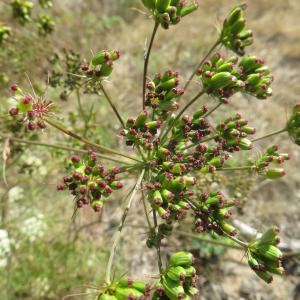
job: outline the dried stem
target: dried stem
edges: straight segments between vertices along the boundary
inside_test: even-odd
[[[111,271],[116,249],[120,240],[123,227],[129,211],[131,207],[132,202],[140,186],[144,176],[145,172],[145,170],[143,170],[140,175],[136,183],[136,184],[128,196],[130,195],[126,205],[125,210],[121,218],[121,220],[116,232],[115,232],[114,236],[114,240],[110,253],[110,255],[106,271],[106,283],[109,285],[111,282]]]
[[[113,154],[127,158],[138,162],[143,162],[136,158],[131,156],[124,153],[122,153],[113,149],[102,146],[86,139],[80,136],[64,127],[54,122],[49,120],[50,119],[45,119],[46,122],[53,127],[74,138],[84,143],[85,144],[89,145],[101,151]]]
[[[157,30],[159,26],[159,24],[160,23],[156,22],[155,23],[152,34],[149,46],[145,56],[144,66],[143,81],[143,98],[142,96],[143,101],[142,106],[144,110],[145,108],[145,103],[146,85],[147,77],[148,67],[151,51]]]
[[[112,101],[111,98],[104,88],[104,87],[100,81],[100,87],[103,93],[109,104],[113,110],[120,123],[123,128],[125,127],[124,121],[123,120],[116,107]]]

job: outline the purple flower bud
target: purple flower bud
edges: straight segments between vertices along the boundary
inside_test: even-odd
[[[9,114],[12,116],[16,116],[19,112],[18,108],[12,108],[9,110]]]
[[[29,121],[27,127],[29,130],[34,131],[36,129],[36,125],[33,121]]]

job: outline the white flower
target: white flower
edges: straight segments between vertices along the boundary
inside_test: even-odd
[[[43,214],[39,213],[36,213],[36,215],[29,218],[25,220],[24,221],[21,227],[21,232],[24,236],[28,237],[31,242],[33,242],[38,238],[42,237],[44,235],[47,228],[47,224],[45,223],[45,219]]]
[[[14,186],[16,187],[11,188],[8,193],[8,198],[10,202],[13,202],[18,201],[24,198],[24,190],[23,188],[19,186]]]
[[[7,263],[7,256],[9,255],[10,251],[10,241],[8,236],[8,232],[6,230],[0,229],[0,268],[2,268],[6,267]]]

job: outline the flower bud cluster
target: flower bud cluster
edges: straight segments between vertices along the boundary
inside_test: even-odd
[[[149,91],[146,96],[145,106],[153,107],[154,115],[159,117],[165,120],[170,111],[176,111],[179,106],[175,99],[177,99],[184,94],[184,90],[178,87],[179,83],[179,73],[169,70],[162,75],[158,72],[153,79],[147,83],[147,88]]]
[[[147,186],[148,190],[149,190],[148,197],[151,204],[152,208],[156,210],[161,218],[170,222],[181,219],[185,214],[185,213],[190,207],[189,202],[188,204],[189,198],[194,194],[188,188],[196,183],[196,179],[194,177],[178,175],[177,170],[184,166],[180,164],[174,164],[166,162],[169,166],[168,167],[172,166],[170,172],[167,171],[159,173],[154,179],[153,177],[153,183],[149,183]]]
[[[157,132],[161,125],[161,121],[158,119],[152,121],[148,118],[149,114],[145,109],[135,118],[130,118],[127,120],[125,128],[120,131],[120,135],[126,137],[126,145],[130,146],[134,145],[136,146],[140,146],[147,151],[152,151],[155,145],[159,144],[160,142],[156,137]]]
[[[253,34],[252,30],[248,30],[246,27],[246,21],[244,17],[244,11],[247,7],[246,3],[240,4],[235,7],[230,13],[223,23],[223,27],[220,39],[221,39],[222,44],[237,54],[241,56],[245,54],[245,48],[253,43]]]
[[[144,300],[150,297],[150,295],[152,290],[152,286],[151,284],[144,281],[136,281],[132,279],[128,278],[122,278],[121,280],[116,283],[114,283],[110,286],[106,292],[100,294],[96,299],[99,300]]]
[[[247,253],[248,261],[249,266],[254,270],[257,275],[267,283],[271,283],[274,277],[270,274],[284,275],[284,269],[282,266],[282,260],[283,256],[281,251],[277,247],[280,241],[278,234],[279,233],[279,229],[275,227],[268,230],[258,239],[254,241],[249,244]]]
[[[86,76],[93,79],[97,80],[101,80],[103,78],[110,76],[113,70],[114,62],[115,61],[119,59],[120,55],[120,51],[118,50],[104,50],[99,52],[98,52],[92,59],[89,65],[83,65],[82,67],[82,71],[85,72]]]
[[[204,116],[207,111],[206,105],[202,107],[194,113],[192,118],[187,115],[185,115],[179,120],[174,125],[172,129],[172,139],[171,137],[172,142],[181,143],[179,142],[190,141],[196,143],[200,142],[203,138],[210,134],[211,134],[211,126],[207,120]]]
[[[11,36],[12,30],[10,27],[3,25],[5,24],[0,23],[0,45],[4,42]]]
[[[175,0],[142,0],[143,3],[152,13],[157,22],[161,24],[162,28],[167,29],[172,25],[176,25],[180,22],[182,18],[193,12],[197,9],[199,5],[197,1]]]
[[[53,1],[51,0],[40,0],[38,1],[40,6],[45,9],[47,8],[51,8],[53,5]]]
[[[9,111],[9,114],[13,117],[17,118],[21,118],[23,122],[27,124],[27,128],[32,131],[37,128],[42,129],[46,128],[46,124],[44,120],[44,117],[53,115],[53,103],[42,99],[43,98],[35,98],[30,95],[25,93],[15,84],[11,86],[11,90],[14,94],[13,98],[17,103],[16,107],[12,107]]]
[[[220,191],[218,192],[212,192],[209,194],[205,193],[201,195],[199,200],[196,204],[195,217],[195,230],[200,233],[213,231],[222,236],[224,232],[232,236],[237,235],[237,230],[230,224],[228,222],[232,214],[232,207],[238,205],[240,200],[236,199],[232,200],[227,199]]]
[[[243,71],[242,72],[240,79],[244,81],[245,85],[245,88],[243,92],[247,93],[254,96],[258,99],[266,99],[272,95],[272,90],[270,86],[274,79],[268,67],[264,65],[264,60],[255,56],[244,56],[238,64],[238,68]]]
[[[47,35],[52,33],[53,32],[55,27],[55,23],[53,19],[48,15],[42,15],[44,16],[40,16],[36,23],[37,23],[38,33],[42,36],[47,36]]]
[[[232,152],[242,150],[251,150],[253,146],[251,141],[247,138],[248,135],[252,135],[256,132],[255,128],[248,126],[248,121],[242,118],[242,116],[238,113],[226,119],[221,123],[217,125],[216,129],[218,134],[217,141],[222,144],[222,148],[228,152]]]
[[[31,12],[33,7],[33,3],[31,1],[21,0],[14,0],[10,2],[13,12],[13,17],[17,19],[20,23],[22,25],[23,25],[31,21]]]
[[[200,76],[204,87],[207,93],[216,97],[225,103],[228,103],[230,97],[236,93],[239,92],[250,94],[259,99],[265,99],[273,94],[270,86],[273,81],[273,77],[270,72],[267,66],[265,66],[263,60],[254,56],[245,56],[238,62],[238,57],[231,57],[227,59],[219,53],[215,53],[210,59],[205,61],[202,67],[198,68],[197,75]]]
[[[294,106],[291,117],[290,118],[287,123],[287,128],[286,126],[289,135],[295,143],[299,146],[300,146],[300,104],[298,104]]]
[[[57,190],[62,190],[69,189],[75,198],[77,208],[80,208],[86,205],[90,205],[94,210],[95,212],[99,212],[102,208],[104,204],[104,199],[110,196],[114,190],[118,190],[123,188],[123,184],[119,180],[117,175],[121,171],[117,167],[109,170],[105,169],[103,165],[99,163],[95,153],[91,150],[89,150],[87,155],[82,158],[76,155],[71,156],[71,163],[72,173],[63,178],[63,183],[57,185]]]
[[[196,296],[199,292],[197,288],[196,289],[196,284],[198,277],[196,274],[196,270],[193,266],[194,258],[192,254],[188,252],[181,251],[173,254],[170,258],[167,268],[161,276],[160,283],[156,286],[156,290],[154,294],[152,299],[190,299]]]
[[[270,147],[269,147],[265,153],[263,155],[256,163],[256,165],[258,173],[265,177],[269,179],[278,179],[284,176],[286,171],[282,168],[276,167],[270,167],[270,164],[280,165],[285,161],[290,159],[290,155],[286,153],[281,153],[281,155],[278,151],[278,145],[274,145]]]

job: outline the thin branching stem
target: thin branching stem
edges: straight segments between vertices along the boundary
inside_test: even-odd
[[[120,240],[122,231],[129,211],[130,209],[134,198],[141,185],[145,172],[145,170],[143,170],[140,175],[134,187],[130,192],[128,196],[129,197],[126,205],[125,210],[121,218],[120,223],[114,235],[114,240],[110,253],[110,255],[108,263],[106,270],[106,283],[109,285],[111,282],[111,271],[114,258],[117,247]]]
[[[236,249],[240,250],[244,250],[244,247],[243,247],[239,245],[235,245],[227,243],[224,241],[214,239],[203,237],[203,236],[187,232],[186,231],[174,230],[174,234],[178,234],[178,235],[195,239],[203,242],[208,243],[215,245],[218,245],[223,247]]]
[[[219,46],[221,42],[219,38],[216,42],[211,48],[205,56],[197,66],[193,73],[191,75],[189,79],[186,83],[184,87],[185,92],[192,81],[197,72],[198,68],[200,68],[208,57],[210,56],[215,49]]]
[[[40,146],[44,147],[51,148],[68,151],[70,152],[83,153],[87,153],[88,151],[86,150],[74,148],[71,147],[54,144],[45,143],[43,142],[39,142],[28,140],[21,139],[8,136],[3,136],[5,135],[0,134],[1,138],[6,139],[10,139],[10,140],[18,143],[25,144]],[[125,164],[131,166],[131,164],[125,161],[120,160],[116,158],[95,152],[96,155],[100,158],[118,163]]]
[[[220,106],[224,103],[220,102],[219,103],[204,115],[203,118],[207,118],[209,116],[220,107]]]
[[[120,123],[123,128],[125,127],[124,121],[123,120],[119,112],[111,99],[111,98],[105,89],[101,82],[100,81],[100,86],[101,90],[103,93],[106,99],[114,112]]]
[[[201,90],[192,100],[188,102],[185,106],[179,113],[176,117],[175,119],[169,126],[165,133],[163,134],[161,139],[163,144],[165,139],[168,135],[172,128],[177,122],[187,109],[201,97],[205,92],[205,90]]]
[[[220,168],[216,170],[218,171],[235,171],[250,170],[255,170],[256,168],[256,166],[254,165],[250,166],[246,166],[234,167]]]
[[[145,186],[141,185],[142,189],[142,199],[144,211],[146,219],[148,225],[149,231],[152,231],[152,226],[148,215],[146,203],[146,199],[144,191],[144,187]]]
[[[139,162],[143,162],[137,158],[110,148],[105,147],[95,143],[83,137],[79,136],[79,135],[56,123],[51,120],[47,119],[45,119],[46,122],[53,127],[70,136],[80,141],[85,144],[89,145],[99,150],[104,152],[109,153],[128,158],[129,159]]]
[[[212,140],[218,137],[218,135],[214,135],[214,136],[209,137],[198,142],[199,143],[194,143],[187,146],[181,149],[183,151],[191,148],[198,145],[200,143],[204,143]]]
[[[252,142],[254,142],[262,140],[266,138],[268,138],[282,133],[287,131],[287,129],[285,128],[278,130],[268,134],[252,140]]]
[[[148,70],[148,66],[151,52],[153,44],[157,30],[159,26],[159,22],[155,22],[152,34],[147,52],[145,54],[144,68],[143,79],[143,95],[142,97],[143,101],[142,105],[143,109],[145,109],[145,105],[146,87],[147,76]]]
[[[245,250],[249,249],[248,248],[248,243],[244,242],[233,236],[229,234],[224,231],[223,230],[223,234],[230,239],[239,245]]]
[[[163,270],[162,265],[161,251],[160,247],[160,243],[159,241],[157,246],[156,246],[158,262],[158,266],[160,274],[161,274]],[[156,213],[156,210],[153,209],[153,216],[154,226],[156,230],[158,226],[158,225]]]

